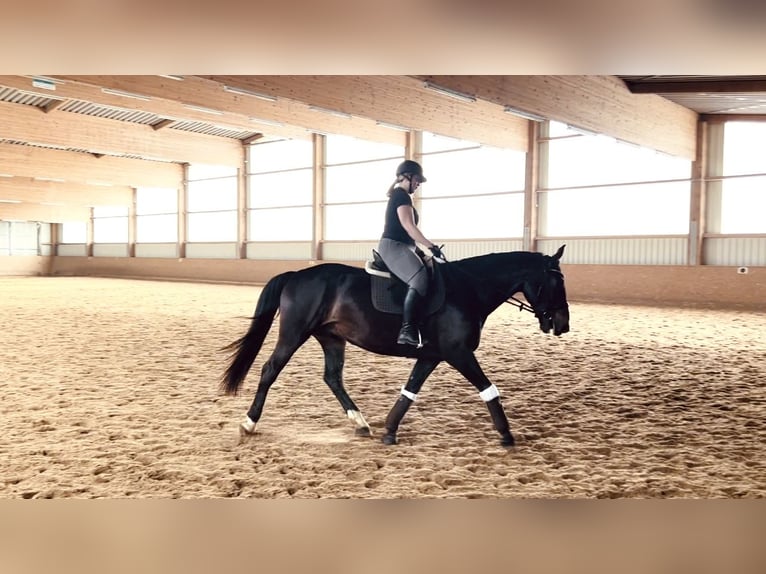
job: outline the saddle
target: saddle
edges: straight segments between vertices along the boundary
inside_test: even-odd
[[[403,302],[408,285],[391,273],[378,252],[372,249],[372,260],[367,260],[365,264],[365,271],[370,275],[371,289],[371,297],[374,308],[379,311],[391,314],[403,314]],[[436,312],[443,306],[445,298],[445,290],[444,281],[438,265],[430,258],[423,258],[429,277],[429,285],[422,312],[424,318]]]

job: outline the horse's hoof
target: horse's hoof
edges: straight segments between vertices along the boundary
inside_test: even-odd
[[[514,437],[510,434],[506,435],[508,436],[503,436],[500,441],[500,444],[504,447],[508,448],[516,446],[515,445],[515,441]]]
[[[239,429],[239,437],[238,444],[241,444],[247,441],[255,435],[255,431],[250,431],[246,428],[244,424],[240,424]]]
[[[361,427],[355,429],[355,433],[357,436],[364,437],[371,437],[372,435],[371,431],[369,427]]]
[[[396,445],[397,443],[396,435],[390,434],[386,434],[381,439],[384,445]]]

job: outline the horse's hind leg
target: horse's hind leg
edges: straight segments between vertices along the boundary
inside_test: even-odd
[[[382,438],[383,443],[389,445],[393,445],[397,443],[396,435],[400,422],[416,398],[426,379],[434,370],[440,361],[418,359],[413,368],[407,382],[402,388],[401,393],[388,415],[385,422],[386,433]]]
[[[260,418],[269,389],[294,353],[307,339],[306,335],[298,336],[291,333],[284,335],[285,329],[280,328],[280,334],[274,350],[269,358],[264,364],[261,371],[261,375],[254,399],[248,411],[246,419],[240,426],[240,438],[246,438],[255,433],[256,424]]]
[[[325,366],[324,373],[324,380],[331,390],[341,405],[348,418],[356,424],[356,434],[360,436],[371,436],[371,429],[354,402],[347,393],[343,384],[343,373],[346,343],[344,339],[330,334],[315,334],[315,338],[319,341],[324,353]]]

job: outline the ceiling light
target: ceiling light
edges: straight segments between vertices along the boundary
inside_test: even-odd
[[[235,87],[223,85],[224,91],[231,93],[240,95],[244,95],[254,97],[263,100],[272,102],[276,102],[278,98],[274,96],[267,94],[256,92],[242,88]]]
[[[216,115],[223,115],[222,111],[195,105],[184,104],[184,107],[187,109],[201,112]]]
[[[583,128],[582,128],[567,124],[567,129],[579,133],[580,135],[589,136],[597,136],[600,135],[596,132]]]
[[[283,127],[284,125],[283,123],[278,121],[251,117],[248,119],[252,122],[270,126]]]
[[[152,99],[150,97],[121,90],[109,88],[101,88],[102,93],[106,94],[135,99],[146,101],[150,101]]]
[[[376,121],[376,125],[387,128],[402,131],[410,131],[408,127],[403,126],[382,121]]]
[[[504,112],[518,116],[528,120],[540,122],[545,120],[545,118],[539,115],[529,112],[524,111],[514,107],[506,105],[504,108]]]
[[[43,76],[32,76],[32,85],[35,87],[50,90],[55,90],[57,84],[61,84],[66,83],[61,80],[56,79]]]
[[[352,118],[351,114],[345,112],[334,110],[312,105],[309,105],[308,108],[313,111],[330,114],[334,116],[343,118],[348,119]]]
[[[67,180],[57,178],[41,177],[35,177],[32,179],[39,181],[57,182],[60,183],[64,182]]]
[[[0,177],[7,178],[13,178],[14,176],[15,175],[9,174],[0,173]]]
[[[455,90],[436,85],[430,82],[425,82],[424,85],[425,88],[461,101],[471,103],[476,101],[476,96],[468,94]]]
[[[178,75],[158,75],[161,77],[177,81],[183,81],[185,77]]]

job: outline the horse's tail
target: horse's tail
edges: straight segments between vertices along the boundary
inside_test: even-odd
[[[248,332],[243,336],[222,349],[233,351],[229,364],[220,383],[221,390],[227,394],[236,395],[239,389],[261,348],[279,308],[281,294],[284,287],[294,272],[289,271],[273,277],[265,286],[258,300],[253,318]]]

